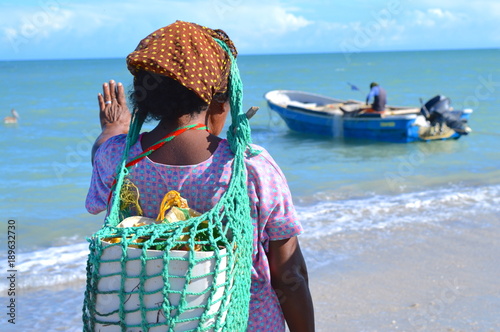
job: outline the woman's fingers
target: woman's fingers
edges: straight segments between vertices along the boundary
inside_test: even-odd
[[[103,99],[104,105],[110,104],[116,101],[121,105],[126,105],[126,100],[124,88],[122,83],[117,83],[113,80],[110,80],[109,83],[103,83],[103,94],[101,97],[97,97]],[[100,99],[99,100],[99,106],[101,107]]]
[[[111,101],[110,88],[108,83],[104,83],[103,86],[103,96],[105,104],[110,102]]]
[[[105,106],[103,95],[100,93],[98,93],[98,102],[99,108],[101,112],[104,110]]]
[[[113,102],[116,100],[116,84],[114,80],[110,80],[109,83],[110,101]]]
[[[122,84],[122,83],[119,82],[117,85],[117,91],[116,89],[117,95],[117,99],[119,104],[123,106],[127,105],[126,104],[126,100],[124,88]]]

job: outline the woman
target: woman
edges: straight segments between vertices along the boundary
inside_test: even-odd
[[[179,191],[194,210],[203,212],[212,208],[227,188],[231,173],[233,154],[227,140],[219,138],[230,110],[227,91],[232,56],[236,57],[236,49],[224,31],[210,29],[191,23],[178,21],[168,26],[156,31],[141,41],[137,49],[127,57],[128,68],[134,76],[134,88],[130,98],[139,115],[160,121],[152,131],[141,134],[137,143],[131,147],[130,155],[136,156],[170,133],[181,127],[197,124],[205,125],[210,130],[189,130],[179,135],[139,162],[129,174],[141,194],[140,204],[145,216],[156,217],[163,194],[171,190]],[[285,331],[285,321],[291,331],[314,331],[314,315],[306,268],[297,237],[303,230],[297,219],[288,187],[282,172],[268,153],[262,147],[252,146],[261,153],[248,156],[245,161],[248,175],[247,185],[251,204],[251,215],[254,228],[253,263],[248,331]],[[111,81],[103,86],[103,94],[98,95],[102,133],[97,139],[92,152],[93,174],[86,204],[88,211],[95,214],[107,210],[107,201],[125,142],[125,135],[129,130],[130,114],[127,108],[123,85]],[[221,39],[232,52],[230,56],[213,38]]]

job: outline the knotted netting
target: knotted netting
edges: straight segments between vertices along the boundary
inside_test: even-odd
[[[247,117],[242,110],[242,85],[235,59],[224,42],[216,39],[219,45],[229,54],[231,61],[229,88],[232,123],[229,127],[227,137],[234,155],[231,179],[227,190],[215,206],[206,213],[173,223],[152,223],[136,227],[120,227],[122,221],[120,191],[125,182],[131,166],[127,165],[130,147],[137,141],[144,119],[134,113],[121,162],[117,169],[117,175],[104,226],[88,239],[90,252],[87,264],[87,280],[83,312],[84,331],[152,331],[246,331],[250,293],[250,277],[252,261],[253,227],[250,215],[250,203],[247,191],[247,177],[244,159],[247,153],[256,153],[250,149],[250,129]]]

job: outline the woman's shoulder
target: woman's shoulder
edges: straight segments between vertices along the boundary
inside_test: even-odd
[[[268,151],[264,147],[254,144],[250,144],[245,152],[245,162],[247,169],[251,172],[259,173],[263,170],[271,168],[276,170],[281,173],[279,167]],[[227,160],[235,158],[229,142],[227,139],[222,139],[219,143],[219,145],[216,151],[217,159],[222,159]]]
[[[276,162],[271,155],[264,147],[254,144],[250,144],[249,148],[247,150],[247,154],[246,159],[248,163],[254,163],[258,164],[263,163],[278,166]]]
[[[117,135],[110,138],[105,142],[98,148],[97,153],[120,153],[120,157],[126,145],[127,138],[127,134],[119,134],[121,135]],[[137,148],[141,149],[140,143],[140,139],[138,139],[138,140],[131,148],[131,152],[137,149]]]
[[[277,177],[277,176],[286,179],[279,165],[267,150],[263,147],[255,144],[251,144],[249,149],[247,149],[247,155],[245,160],[247,169],[251,175],[252,173],[258,177],[264,176]]]
[[[255,144],[250,144],[245,152],[245,161],[247,165],[272,164],[272,165],[277,164],[267,150],[263,147]],[[217,149],[217,153],[221,154],[235,156],[232,152],[230,144],[227,139],[222,139],[219,144]]]
[[[116,164],[121,160],[126,144],[127,138],[127,134],[122,134],[111,137],[107,140],[100,146],[96,152],[94,160],[99,161],[106,163]],[[133,155],[138,153],[137,149],[141,149],[140,146],[140,140],[131,147],[129,155]]]
[[[123,149],[125,145],[127,136],[126,134],[121,134],[109,138],[98,148],[97,153],[116,149]]]

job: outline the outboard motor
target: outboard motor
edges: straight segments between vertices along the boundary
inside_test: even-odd
[[[442,95],[437,95],[425,103],[419,112],[430,122],[431,127],[438,126],[440,132],[444,123],[445,124],[459,134],[466,135],[472,130],[467,125],[467,120],[460,117],[464,111],[452,111],[450,107],[451,101],[450,99]]]

